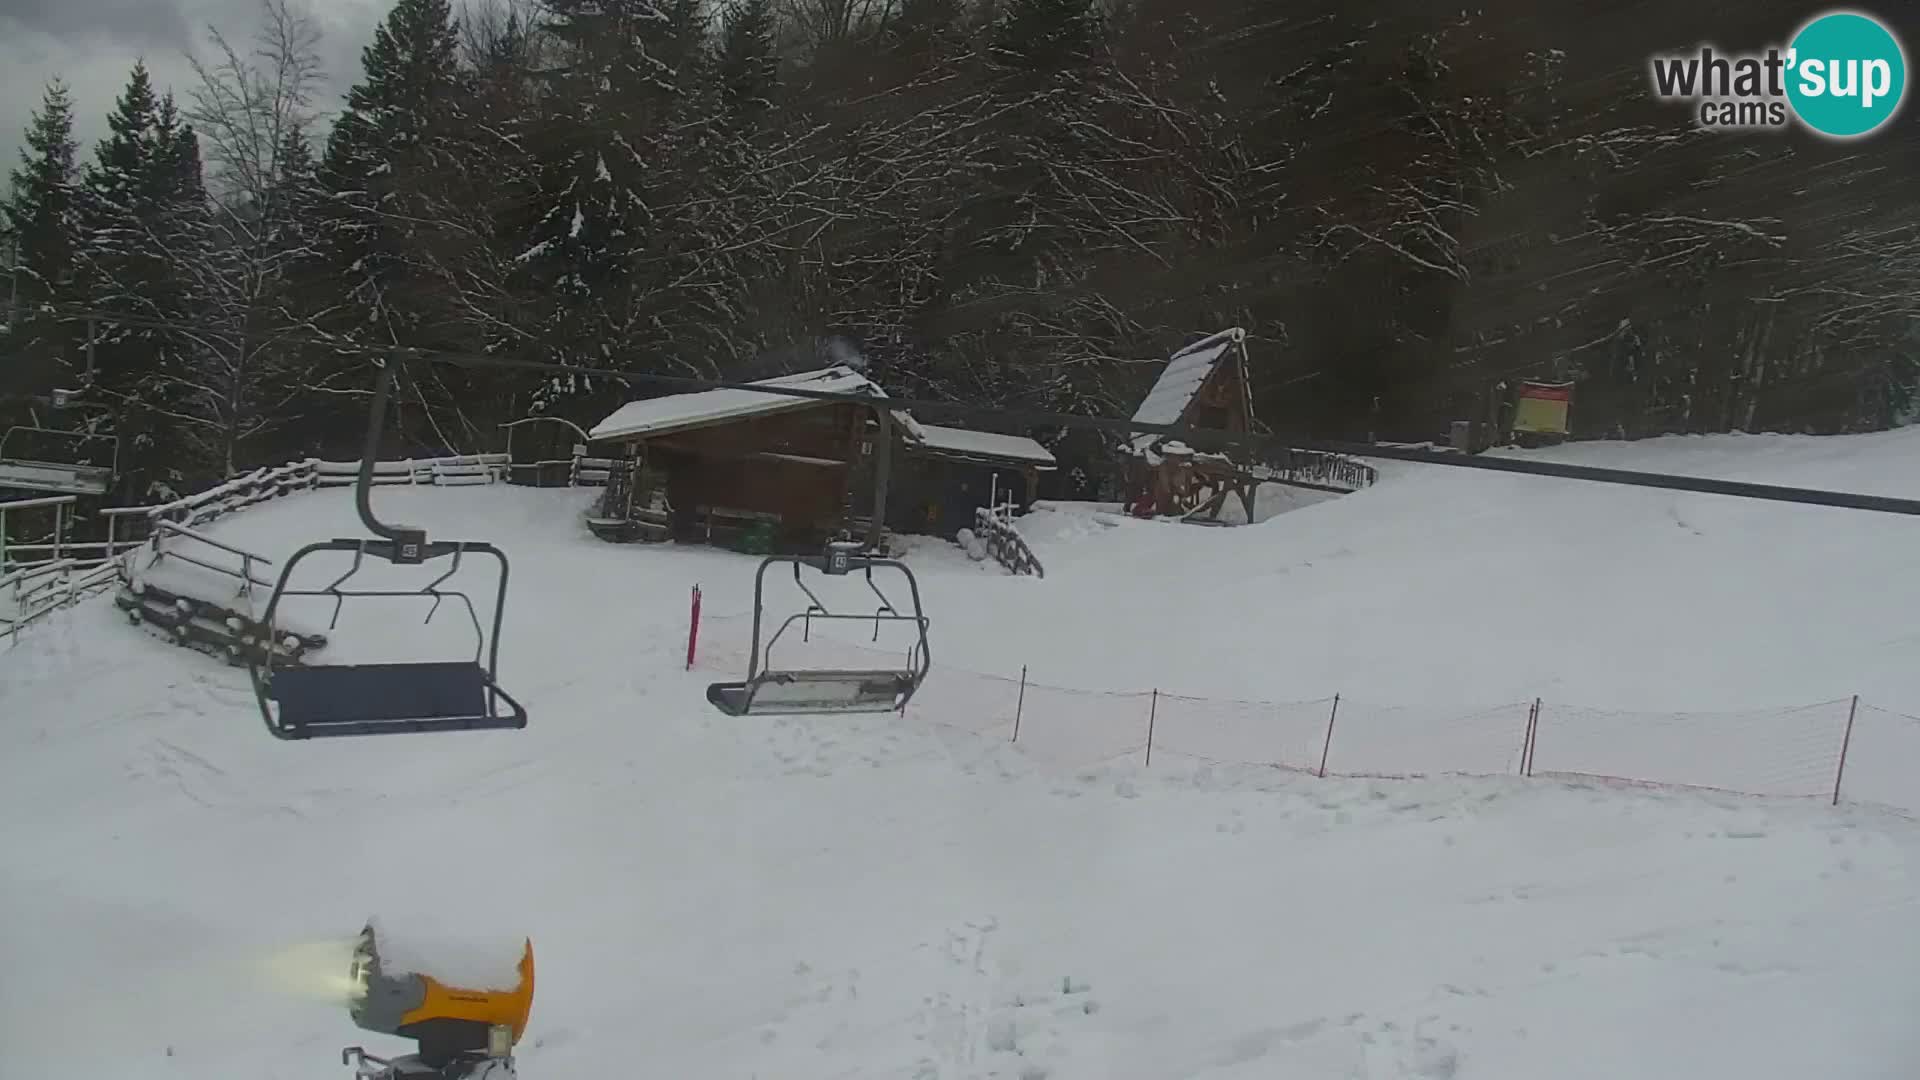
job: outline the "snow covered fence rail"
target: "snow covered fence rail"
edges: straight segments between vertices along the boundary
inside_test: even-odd
[[[1516,776],[1883,805],[1920,813],[1920,789],[1911,778],[1920,761],[1920,718],[1846,697],[1812,704],[1737,711],[1645,712],[1597,709],[1537,699],[1467,705],[1388,705],[1340,696],[1298,701],[1243,701],[1175,694],[1160,690],[1095,691],[1045,684],[1028,668],[1009,675],[972,671],[941,662],[907,708],[911,719],[1007,740],[1047,766],[1079,770],[1123,759],[1157,768],[1174,762],[1271,767],[1321,777],[1397,779],[1443,775]],[[883,667],[888,651],[815,633],[809,641],[781,641],[782,664]],[[695,669],[738,674],[746,664],[747,616],[707,616]]]
[[[194,494],[155,505],[105,508],[98,513],[108,521],[105,541],[62,543],[60,553],[71,552],[80,557],[57,558],[0,576],[0,637],[12,641],[30,623],[118,582],[132,589],[136,582],[132,552],[145,547],[157,558],[164,554],[202,566],[209,565],[163,545],[169,534],[221,549],[226,546],[192,530],[227,515],[297,492],[352,485],[357,476],[359,464],[306,459],[275,467],[263,467]],[[504,481],[509,460],[506,454],[481,454],[381,462],[375,464],[375,484],[458,486]],[[207,567],[253,586],[272,586],[253,575],[253,563],[266,561],[241,551],[238,572],[217,566]]]
[[[1044,578],[1044,568],[1015,526],[1009,515],[998,513],[987,507],[976,508],[976,526],[978,534],[984,542],[987,552],[998,562],[1016,575],[1026,574]]]
[[[116,581],[114,564],[66,559],[41,564],[0,575],[0,637],[8,640],[10,648],[26,628],[52,612],[72,605],[87,596],[111,586]]]
[[[1258,479],[1345,493],[1350,493],[1372,485],[1378,480],[1377,470],[1364,462],[1340,455],[1315,451],[1282,449],[1270,452],[1263,461],[1252,470]]]
[[[445,457],[376,462],[372,482],[377,486],[404,485],[462,486],[503,482],[508,474],[510,461],[506,454],[480,454]],[[360,466],[358,462],[310,461],[303,463],[314,471],[314,486],[325,487],[349,486],[356,482]]]
[[[306,459],[275,467],[263,467],[198,493],[155,505],[111,508],[100,512],[109,519],[109,541],[117,549],[145,542],[157,521],[165,520],[192,529],[226,515],[294,493],[353,485],[358,476],[359,463]],[[459,486],[494,483],[504,479],[509,462],[505,454],[482,454],[376,462],[373,481],[377,486],[410,485]],[[129,519],[126,525],[117,525],[118,519]]]

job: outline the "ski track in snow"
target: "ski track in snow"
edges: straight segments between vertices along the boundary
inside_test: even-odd
[[[991,701],[930,700],[900,717],[722,719],[701,700],[710,671],[682,672],[687,588],[698,581],[712,613],[747,611],[752,562],[716,552],[597,545],[577,522],[582,491],[382,489],[377,502],[444,535],[494,538],[515,560],[502,679],[534,713],[528,731],[282,744],[262,731],[245,673],[133,630],[103,597],[46,622],[0,658],[0,719],[12,734],[0,770],[0,1022],[9,1075],[342,1077],[340,1045],[391,1053],[403,1044],[356,1030],[302,948],[349,938],[369,915],[534,940],[540,986],[519,1072],[529,1080],[593,1076],[1095,1080],[1319,1078],[1338,1080],[1910,1078],[1920,1063],[1911,1017],[1920,995],[1920,828],[1895,809],[1652,789],[1584,779],[1322,780],[1269,768],[1109,755],[1097,723],[1132,700],[1087,699],[1086,727],[1008,745]],[[1904,645],[1920,595],[1910,521],[1511,477],[1389,467],[1380,487],[1230,531],[1161,526],[1069,506],[1023,521],[1049,571],[1046,581],[1006,578],[936,544],[915,544],[941,663],[1006,672],[1033,661],[1060,684],[1300,699],[1359,685],[1363,701],[1517,700],[1542,685],[1593,708],[1739,708],[1820,700],[1844,691],[1920,713],[1920,678]],[[1920,431],[1847,439],[1679,439],[1543,451],[1550,458],[1917,495]],[[208,530],[277,558],[308,538],[352,533],[349,495],[330,491],[265,505]],[[464,647],[447,624],[378,612],[346,618],[322,658]],[[1862,781],[1898,795],[1920,764],[1890,741],[1861,759]],[[1560,618],[1547,633],[1521,616],[1529,577]],[[722,618],[703,647],[730,658],[744,629]],[[1716,735],[1700,763],[1762,752]]]

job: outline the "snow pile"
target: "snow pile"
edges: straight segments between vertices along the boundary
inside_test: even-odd
[[[245,674],[132,631],[104,597],[52,618],[0,657],[0,970],[0,1036],[19,1075],[337,1077],[339,1044],[405,1049],[354,1029],[336,998],[334,961],[310,983],[269,973],[376,914],[409,940],[455,938],[406,963],[501,968],[526,935],[543,972],[519,1068],[528,1080],[600,1075],[1236,1080],[1243,1077],[1758,1080],[1910,1075],[1920,1062],[1910,1017],[1920,986],[1920,827],[1891,811],[1543,778],[1328,779],[1204,759],[1246,753],[1315,757],[1323,712],[1269,708],[1345,694],[1332,751],[1512,763],[1526,714],[1499,714],[1464,742],[1420,718],[1481,716],[1456,705],[1557,699],[1589,708],[1542,718],[1539,770],[1616,750],[1621,712],[1717,710],[1720,722],[1655,728],[1662,757],[1685,763],[1777,771],[1780,739],[1738,712],[1864,697],[1850,768],[1910,788],[1920,749],[1866,733],[1920,706],[1913,642],[1915,524],[1899,518],[1507,476],[1388,466],[1378,486],[1234,530],[1129,520],[1089,507],[1055,506],[1020,522],[1049,570],[1045,580],[986,571],[948,544],[913,551],[932,624],[934,677],[906,716],[724,719],[702,700],[711,671],[683,671],[690,586],[715,617],[702,646],[744,652],[753,561],[700,548],[600,545],[579,521],[594,492],[511,488],[381,489],[382,515],[501,544],[513,561],[501,679],[533,714],[527,731],[281,743],[262,732]],[[1554,457],[1916,496],[1920,431],[1853,439],[1707,439],[1550,450]],[[261,506],[207,527],[214,536],[279,560],[310,539],[356,534],[349,491],[319,491]],[[355,614],[349,604],[328,648],[364,658],[440,646],[414,616]],[[897,646],[851,624],[799,643],[823,651]],[[820,586],[829,604],[874,608],[855,578]],[[1149,716],[1176,751],[1138,756]],[[1007,738],[1025,664],[1027,717],[1017,745]],[[420,583],[422,568],[380,567],[379,580]],[[1006,696],[976,696],[969,668]]]
[[[428,976],[448,987],[476,991],[516,989],[521,981],[519,966],[525,954],[526,938],[512,933],[488,933],[472,925],[455,932],[446,923],[450,913],[440,912],[428,921],[393,921],[380,915],[369,920],[382,973],[387,975],[418,974]]]

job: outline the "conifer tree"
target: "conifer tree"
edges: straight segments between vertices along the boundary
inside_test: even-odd
[[[37,305],[72,302],[75,298],[73,278],[78,225],[76,211],[76,154],[70,93],[64,83],[56,78],[45,87],[41,106],[31,117],[17,167],[10,171],[10,189],[0,207],[0,227],[10,259],[7,299],[10,305],[7,336],[0,343],[0,397],[24,394],[44,394],[63,373],[73,372],[78,337],[74,323],[57,316],[34,312]]]
[[[95,383],[115,410],[115,427],[122,440],[123,479],[132,497],[179,488],[196,466],[187,453],[179,406],[194,371],[194,335],[183,328],[198,311],[187,268],[206,242],[204,192],[197,136],[179,117],[171,96],[157,97],[144,63],[136,63],[108,121],[109,132],[83,176],[78,257],[87,307],[106,314],[94,323]]]
[[[419,225],[432,217],[431,197],[450,169],[448,145],[459,123],[462,82],[457,64],[458,32],[448,0],[399,0],[362,54],[363,78],[349,90],[346,107],[333,126],[318,177],[327,195],[320,239],[326,262],[341,276],[348,303],[340,323],[353,332],[376,332],[383,341],[429,345],[435,313],[431,297],[420,290],[410,248],[433,240]]]
[[[740,0],[724,15],[715,65],[723,104],[729,119],[741,126],[752,125],[771,108],[778,81],[778,60],[775,41],[776,22],[773,0]]]

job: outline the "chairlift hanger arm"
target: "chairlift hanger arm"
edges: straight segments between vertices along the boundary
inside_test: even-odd
[[[321,737],[526,727],[527,711],[498,684],[495,678],[510,568],[506,554],[488,542],[438,542],[422,545],[417,563],[450,555],[483,554],[498,559],[499,571],[490,632],[483,633],[472,600],[462,593],[442,589],[444,574],[423,589],[340,589],[353,571],[319,587],[297,588],[290,585],[296,567],[303,559],[321,552],[352,552],[357,567],[364,555],[398,547],[398,542],[336,539],[306,545],[287,559],[260,621],[271,636],[280,632],[275,621],[283,596],[333,596],[336,612],[343,597],[434,597],[435,609],[446,595],[460,600],[478,637],[473,659],[453,663],[348,665],[341,667],[278,667],[270,639],[263,660],[248,654],[248,665],[263,720],[273,737],[292,741]],[[288,699],[279,695],[297,693],[320,697],[351,696],[361,703],[359,716],[326,716],[308,720],[287,718]],[[408,696],[467,697],[479,703],[478,707],[441,714],[393,715],[406,707]],[[282,716],[277,718],[270,700],[280,700]]]
[[[362,524],[372,533],[390,542],[390,546],[376,553],[392,562],[411,563],[429,557],[426,530],[412,526],[389,526],[377,517],[371,503],[374,471],[379,454],[388,401],[393,389],[398,361],[391,360],[381,364],[374,395],[370,404],[367,436],[356,482],[356,508]]]
[[[927,624],[914,571],[899,560],[854,555],[842,544],[823,556],[781,555],[766,557],[756,572],[753,625],[747,677],[742,681],[710,684],[707,695],[710,704],[730,716],[872,713],[902,710],[923,684],[931,666]],[[772,648],[789,626],[802,619],[874,622],[876,630],[880,621],[913,623],[917,635],[904,667],[868,670],[773,669],[769,661]],[[802,581],[801,588],[813,602],[806,613],[788,615],[771,638],[763,641],[765,571],[777,563],[792,563],[796,569],[803,563],[830,575],[844,576],[857,567],[885,606],[873,614],[835,614],[826,612]],[[912,605],[911,614],[898,613],[871,579],[871,568],[888,566],[898,569],[908,581]]]

